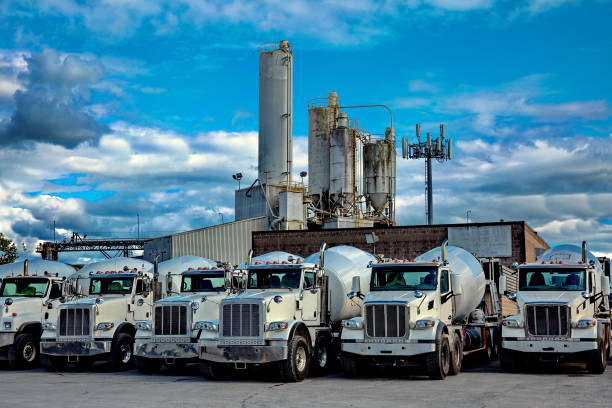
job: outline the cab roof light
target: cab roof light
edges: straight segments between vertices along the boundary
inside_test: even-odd
[[[194,269],[191,267],[190,267],[186,270],[191,271]]]

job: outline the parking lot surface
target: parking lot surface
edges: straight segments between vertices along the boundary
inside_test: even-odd
[[[312,408],[322,406],[345,407],[531,407],[609,407],[612,390],[612,367],[603,375],[588,375],[580,365],[540,366],[527,372],[511,374],[501,372],[497,362],[486,365],[468,367],[458,376],[448,378],[444,381],[434,381],[404,372],[399,372],[359,379],[345,379],[339,372],[318,378],[310,378],[300,383],[285,383],[258,374],[244,375],[232,381],[209,382],[200,377],[195,367],[189,367],[180,375],[162,372],[158,375],[141,375],[135,370],[117,373],[107,372],[97,366],[87,372],[50,373],[41,369],[22,371],[0,370],[0,407],[88,407],[137,407],[141,408],[200,407],[305,407]]]

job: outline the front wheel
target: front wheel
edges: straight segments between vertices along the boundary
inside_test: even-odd
[[[596,374],[603,374],[607,366],[607,353],[605,348],[600,344],[598,349],[588,352],[586,364],[587,370],[589,373]]]
[[[132,336],[126,333],[120,333],[113,342],[110,355],[108,362],[111,369],[117,371],[124,371],[131,368],[134,362],[133,351],[134,340]]]
[[[41,355],[40,360],[42,367],[49,371],[56,372],[61,371],[65,371],[68,365],[68,360],[64,357],[48,355]]]
[[[20,334],[15,337],[14,344],[9,348],[8,355],[8,362],[11,369],[30,369],[36,367],[39,362],[39,343],[33,335],[29,334]]]
[[[448,334],[443,334],[437,343],[435,351],[426,355],[425,361],[427,374],[430,379],[441,380],[445,379],[449,373],[451,361],[451,353]]]
[[[507,372],[514,372],[518,371],[518,367],[519,367],[516,353],[511,350],[501,348],[500,357],[500,364],[502,371]]]
[[[135,364],[138,371],[143,374],[154,374],[158,372],[161,366],[161,362],[159,359],[155,359],[137,356],[135,358]]]
[[[363,375],[363,368],[364,364],[360,357],[352,354],[343,352],[341,355],[341,364],[342,370],[345,376],[349,378],[357,378]]]
[[[280,362],[280,370],[282,378],[287,382],[298,382],[303,380],[307,377],[309,370],[309,366],[310,360],[308,343],[302,336],[296,335],[289,341],[288,348],[288,355],[286,360]]]

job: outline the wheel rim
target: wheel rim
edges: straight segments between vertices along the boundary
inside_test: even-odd
[[[130,349],[129,345],[125,343],[121,345],[120,350],[121,359],[122,363],[127,364],[130,360],[132,356],[131,347]]]
[[[36,349],[33,343],[29,342],[24,345],[22,352],[22,356],[24,360],[25,361],[29,363],[35,360],[36,356]]]
[[[455,366],[457,366],[458,368],[460,361],[460,355],[461,351],[458,338],[455,342],[454,353],[454,358]]]
[[[301,372],[305,370],[306,364],[306,352],[304,348],[303,347],[299,347],[296,351],[295,358],[295,362],[297,370]]]
[[[327,351],[325,348],[321,348],[319,352],[318,359],[318,361],[319,367],[323,368],[326,366],[328,357],[327,355]]]
[[[441,354],[441,360],[443,372],[444,374],[448,373],[449,369],[449,364],[450,360],[449,356],[450,352],[450,348],[449,349],[448,345],[442,347]]]

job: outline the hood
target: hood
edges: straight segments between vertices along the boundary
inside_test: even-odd
[[[12,299],[13,303],[13,305],[23,304],[34,303],[42,303],[43,299],[44,298],[36,297],[22,297],[12,296],[9,296],[5,297],[0,297],[0,307],[4,307],[6,299]]]
[[[583,303],[585,299],[581,296],[581,292],[577,291],[523,291],[517,293],[517,303],[522,306],[526,303],[565,303],[574,306]]]
[[[265,316],[265,321],[269,322],[273,321],[292,320],[296,320],[296,301],[299,295],[299,290],[290,291],[286,289],[267,289],[265,290],[252,290],[236,295],[230,295],[222,300],[222,304],[232,303],[238,301],[257,303],[263,304]],[[283,297],[280,303],[275,302],[274,299],[277,296]]]
[[[208,300],[214,300],[219,301],[227,296],[227,292],[199,292],[195,293],[192,293],[169,297],[156,301],[155,304],[159,304],[181,302],[186,302],[190,303],[194,301],[201,301],[202,298],[206,298]]]
[[[428,302],[434,299],[435,291],[420,291],[424,295],[418,298],[415,296],[414,291],[374,291],[367,294],[364,299],[364,305],[371,303],[381,303],[390,302],[405,303],[411,310],[411,320],[415,320],[416,318],[429,315],[427,307]],[[417,308],[421,305],[420,314],[417,314]]]
[[[260,301],[265,301],[272,300],[275,296],[279,295],[283,297],[291,296],[295,297],[299,292],[298,288],[291,291],[287,289],[267,289],[261,290],[251,289],[234,295],[228,296],[226,300],[229,301],[247,300]]]

